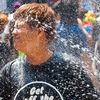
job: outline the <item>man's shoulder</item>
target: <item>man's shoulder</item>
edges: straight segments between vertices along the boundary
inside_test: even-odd
[[[57,63],[59,67],[58,68],[67,74],[69,73],[70,75],[74,75],[75,76],[76,75],[77,76],[82,73],[85,74],[82,76],[87,75],[87,73],[82,63],[81,64],[81,60],[77,57],[74,56],[70,54],[64,53],[56,52],[57,57],[59,60],[54,61],[56,62],[57,61],[56,65]],[[56,56],[55,55],[55,57],[56,57]]]
[[[55,51],[55,55],[54,53],[56,60],[57,58],[57,62],[58,61],[69,63],[68,62],[75,64],[80,64],[80,59],[77,57],[67,53],[63,53]]]

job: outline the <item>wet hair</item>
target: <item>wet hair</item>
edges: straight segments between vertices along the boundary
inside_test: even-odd
[[[3,26],[6,25],[8,23],[8,19],[7,15],[1,13],[0,16],[0,32],[4,30],[5,27]]]
[[[46,38],[47,38],[49,44],[52,40],[53,40],[56,32],[55,33],[56,21],[55,17],[54,12],[51,8],[52,7],[50,7],[46,4],[32,3],[28,3],[30,4],[25,4],[23,5],[19,8],[18,8],[14,14],[14,17],[15,19],[21,17],[21,18],[25,18],[26,22],[32,30],[33,29],[35,28],[33,27],[42,27],[43,31],[44,30]]]

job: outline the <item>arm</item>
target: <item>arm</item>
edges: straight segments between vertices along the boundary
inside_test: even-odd
[[[92,38],[92,34],[91,33],[89,34],[83,26],[83,23],[81,19],[79,18],[77,18],[78,24],[79,26],[82,30],[85,36],[87,41],[87,45],[90,47],[91,46]]]
[[[91,41],[92,39],[92,35],[90,34],[84,29],[82,20],[79,18],[77,18],[78,24],[80,28],[81,28],[85,35],[87,40]]]
[[[98,88],[98,82],[93,70],[92,66],[92,62],[88,54],[86,53],[82,53],[81,55],[80,53],[81,60],[82,60],[85,67],[93,83],[96,88]]]
[[[87,39],[87,41],[91,41],[92,39],[92,35],[87,32],[83,27],[82,29]]]

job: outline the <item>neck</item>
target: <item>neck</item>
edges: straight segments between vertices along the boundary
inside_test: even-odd
[[[34,65],[38,65],[44,63],[45,62],[52,56],[53,52],[48,49],[43,50],[43,49],[39,50],[36,50],[38,51],[34,53],[30,52],[32,53],[30,55],[26,54],[26,58],[28,62]]]

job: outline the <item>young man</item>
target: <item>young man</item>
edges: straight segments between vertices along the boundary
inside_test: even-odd
[[[9,63],[5,66],[1,72],[0,79],[0,97],[4,100],[96,100],[99,98],[98,97],[90,78],[80,64],[74,58],[69,55],[65,55],[61,53],[54,51],[54,52],[49,50],[49,45],[54,38],[55,36],[55,18],[53,10],[45,4],[32,3],[30,4],[26,4],[17,9],[15,13],[14,12],[15,24],[13,33],[14,41],[14,47],[18,50],[22,51],[26,56],[21,57]]]

